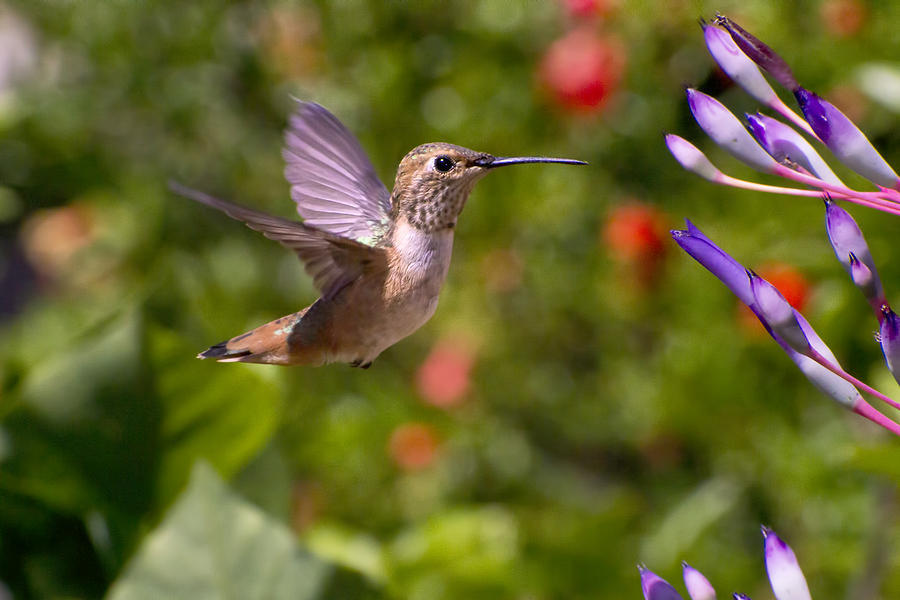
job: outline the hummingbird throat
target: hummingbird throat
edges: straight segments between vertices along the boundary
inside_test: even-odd
[[[422,186],[424,190],[408,190],[406,198],[401,198],[399,204],[400,210],[410,224],[420,230],[427,232],[433,232],[454,227],[459,215],[462,211],[474,185],[474,181],[459,181],[452,185],[432,187],[426,184]]]

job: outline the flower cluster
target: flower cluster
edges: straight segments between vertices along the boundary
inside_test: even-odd
[[[764,192],[825,198],[825,230],[839,262],[870,304],[881,328],[877,337],[892,375],[900,382],[900,321],[889,305],[865,238],[853,218],[836,201],[848,202],[900,215],[900,178],[854,123],[832,104],[800,86],[787,63],[770,48],[727,17],[718,15],[712,24],[702,23],[707,48],[725,73],[764,106],[781,116],[787,123],[760,113],[746,116],[746,126],[719,101],[695,89],[687,89],[687,99],[694,118],[711,139],[741,161],[763,173],[773,174],[808,187],[802,188],[764,185],[731,177],[721,172],[696,146],[676,135],[666,134],[667,147],[684,168],[714,183]],[[898,409],[900,404],[846,373],[804,317],[769,282],[743,267],[688,221],[686,230],[671,231],[674,240],[689,254],[720,279],[752,310],[763,326],[815,386],[842,405],[900,436],[900,426],[873,408],[861,396],[858,389]],[[845,186],[803,134],[826,147],[846,166],[873,183],[877,191],[858,191]],[[760,67],[797,99],[803,118],[790,109],[778,96],[761,72]]]
[[[764,538],[766,571],[776,600],[810,600],[811,596],[805,579],[792,549],[771,529],[763,527],[762,534]],[[680,596],[673,586],[643,566],[639,566],[642,589],[645,600],[682,600]],[[687,591],[691,600],[715,600],[716,596],[715,590],[705,576],[685,562],[683,566],[683,577]],[[741,594],[733,594],[734,600],[750,600],[748,596]]]

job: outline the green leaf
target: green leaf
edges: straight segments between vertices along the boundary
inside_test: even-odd
[[[199,462],[193,469],[189,485],[156,529],[147,536],[135,557],[108,594],[108,600],[173,599],[208,600],[231,599],[281,599],[302,600],[320,597],[330,567],[299,548],[290,530],[230,491],[209,465]]]
[[[157,371],[156,388],[162,409],[161,444],[164,449],[161,459],[157,499],[164,504],[183,486],[191,466],[199,459],[207,460],[226,476],[230,477],[248,464],[270,441],[278,425],[280,405],[280,392],[276,384],[256,370],[201,361],[194,359],[195,350],[169,330],[154,328],[149,331],[152,363]]]

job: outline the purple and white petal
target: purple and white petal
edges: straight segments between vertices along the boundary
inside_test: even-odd
[[[795,351],[783,341],[777,340],[790,358],[811,383],[821,392],[835,401],[841,406],[850,410],[854,410],[864,402],[862,396],[854,386],[841,377],[830,371],[812,359]]]
[[[711,25],[703,25],[703,32],[708,50],[716,62],[728,76],[751,96],[762,104],[767,106],[778,101],[777,95],[755,64],[736,44],[729,33],[719,27]]]
[[[746,275],[746,269],[732,257],[719,248],[696,227],[690,221],[686,220],[687,230],[674,230],[670,232],[675,242],[686,252],[719,279],[743,302],[749,306],[753,303],[753,297],[749,281]]]
[[[817,135],[839,160],[856,172],[878,185],[889,188],[896,188],[900,182],[900,178],[856,125],[837,108],[814,93],[799,87],[795,92],[795,96],[803,113],[805,118]]]
[[[850,275],[853,282],[863,293],[867,300],[871,301],[875,301],[880,298],[878,288],[877,276],[862,262],[851,252],[849,255],[850,271]]]
[[[792,549],[770,529],[763,527],[762,531],[765,541],[765,559],[767,572],[773,592],[777,600],[811,600],[811,596],[805,579]]]
[[[763,69],[767,71],[776,81],[790,91],[795,91],[799,86],[790,68],[784,60],[768,46],[728,18],[718,14],[713,22],[727,30],[738,47],[752,60]]]
[[[776,339],[787,353],[791,359],[815,387],[844,407],[853,410],[865,403],[857,388],[841,377],[827,369],[814,360],[795,351],[785,341]],[[805,318],[798,311],[794,310],[796,318],[810,346],[820,355],[834,365],[841,367],[835,355],[819,336]]]
[[[770,283],[752,272],[748,271],[751,289],[754,300],[752,307],[759,317],[771,328],[772,332],[783,340],[798,353],[806,354],[811,346],[796,316],[798,314],[778,290]]]
[[[900,383],[900,317],[891,309],[889,305],[885,304],[881,308],[883,317],[881,323],[878,337],[883,351],[887,366],[897,382]]]
[[[786,159],[802,167],[818,178],[836,186],[844,187],[843,183],[836,175],[807,140],[791,127],[777,120],[762,114],[758,113],[754,115],[747,115],[750,130],[765,150],[778,162],[782,162]]]
[[[683,168],[700,176],[707,180],[715,182],[722,177],[722,173],[709,160],[698,148],[688,141],[681,137],[673,134],[667,134],[665,137],[666,144],[670,152],[682,166]]]
[[[714,588],[703,574],[683,561],[683,576],[686,587],[691,600],[716,600],[716,595]]]
[[[639,566],[642,590],[645,600],[684,600],[671,585],[663,579],[645,567]]]
[[[733,113],[717,100],[695,89],[688,88],[686,92],[689,105],[695,119],[701,127],[715,142],[741,161],[758,170],[765,173],[770,173],[775,170],[778,164],[754,139]]]
[[[883,298],[883,288],[867,243],[857,223],[847,211],[829,199],[826,199],[825,223],[827,235],[838,260],[850,276],[854,277],[850,256],[852,255],[870,271],[874,290],[874,298]]]

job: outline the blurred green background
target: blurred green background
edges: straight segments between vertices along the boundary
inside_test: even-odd
[[[737,306],[729,292],[672,244],[666,231],[688,217],[743,263],[770,275],[802,310],[850,371],[891,395],[898,393],[871,335],[877,324],[828,247],[819,201],[766,196],[712,186],[681,170],[661,143],[664,130],[693,139],[728,173],[764,181],[712,146],[689,117],[681,86],[698,86],[740,112],[758,108],[719,73],[706,53],[697,19],[721,10],[781,52],[804,85],[835,101],[862,126],[891,163],[900,164],[899,96],[885,81],[898,76],[900,5],[852,0],[817,2],[480,1],[424,2],[205,2],[24,0],[0,4],[0,577],[0,597],[47,598],[508,598],[523,600],[639,597],[638,561],[677,584],[682,558],[703,571],[724,596],[734,590],[767,599],[759,524],[772,526],[796,550],[817,599],[900,597],[899,443],[821,396]],[[319,369],[220,364],[193,358],[207,346],[311,303],[317,293],[294,255],[219,213],[167,193],[168,178],[283,216],[296,216],[282,175],[281,134],[295,96],[325,104],[356,134],[389,187],[402,154],[425,141],[448,141],[500,155],[545,154],[589,160],[590,168],[535,166],[497,171],[478,185],[458,225],[455,256],[437,314],[422,330],[384,353],[367,372],[339,365]],[[891,248],[897,225],[881,213],[850,208],[866,234],[891,298],[900,270]]]

